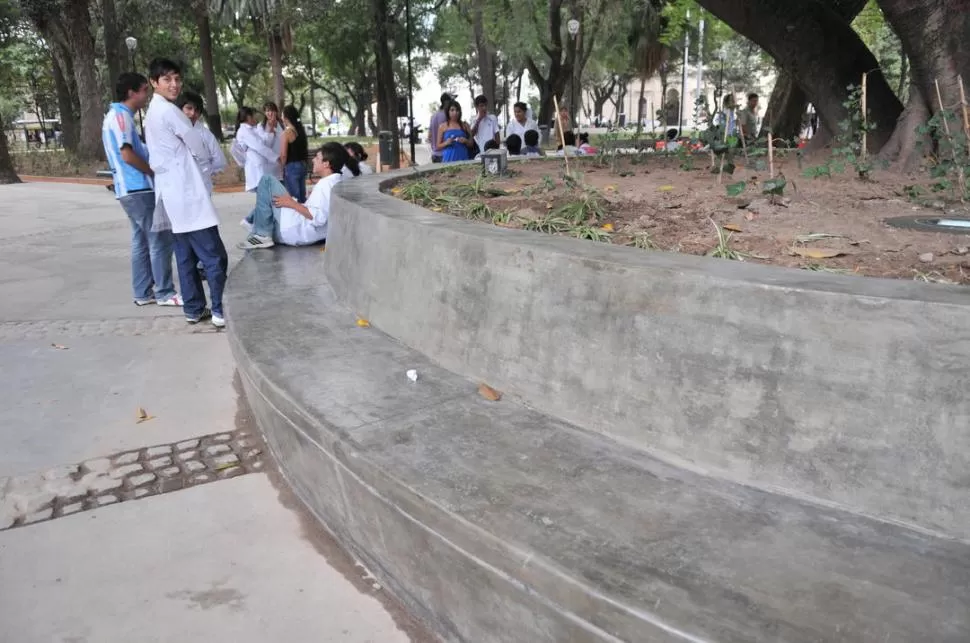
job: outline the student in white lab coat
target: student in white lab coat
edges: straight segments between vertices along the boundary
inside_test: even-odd
[[[235,138],[231,151],[234,160],[242,165],[245,175],[245,191],[250,192],[255,191],[263,175],[268,174],[276,176],[272,170],[274,166],[279,167],[279,153],[265,143],[264,139],[259,133],[259,126],[256,121],[254,109],[247,107],[243,107],[238,111]]]
[[[203,99],[198,93],[186,89],[178,101],[178,105],[193,124],[194,128],[198,130],[208,152],[208,171],[204,177],[209,193],[213,191],[213,176],[223,171],[227,164],[225,156],[215,136],[202,122],[202,117],[205,113]]]
[[[188,322],[194,324],[209,317],[216,328],[225,326],[222,304],[222,297],[227,275],[228,257],[218,229],[218,219],[204,177],[208,171],[209,153],[198,131],[176,104],[182,85],[181,69],[174,61],[155,58],[150,64],[149,77],[154,93],[145,118],[145,132],[149,154],[149,163],[154,174],[156,202],[153,229],[169,228],[173,231],[175,256],[183,298],[183,311]],[[209,283],[212,309],[208,310],[197,263],[202,261]]]
[[[263,104],[264,122],[258,127],[257,131],[264,144],[275,152],[279,158],[282,154],[284,128],[280,121],[280,111],[277,105],[270,101]],[[279,180],[283,179],[283,164],[279,163],[267,164],[266,172]]]
[[[245,250],[270,248],[277,244],[297,246],[314,244],[326,240],[330,211],[330,198],[333,187],[344,179],[343,172],[344,165],[350,158],[343,146],[335,142],[327,142],[319,149],[313,159],[313,174],[321,178],[314,186],[306,202],[302,204],[289,194],[283,184],[268,175],[262,178],[257,193],[257,205],[253,212],[253,223],[251,235],[237,247]]]

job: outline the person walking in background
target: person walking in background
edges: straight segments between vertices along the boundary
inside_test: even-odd
[[[319,149],[313,158],[313,173],[322,178],[314,186],[305,204],[299,204],[286,190],[280,182],[268,176],[263,177],[257,191],[257,204],[253,211],[253,229],[249,237],[237,246],[244,250],[269,248],[278,243],[292,246],[309,245],[326,240],[330,210],[330,198],[333,187],[343,179],[343,164],[350,158],[345,149],[337,142],[327,142]]]
[[[491,140],[500,143],[500,130],[498,120],[494,115],[488,113],[488,100],[483,94],[475,98],[476,118],[472,126],[471,131],[479,152],[484,151],[486,143]]]
[[[299,113],[293,105],[286,105],[283,111],[283,122],[285,126],[282,134],[283,140],[280,157],[283,170],[283,182],[287,190],[298,202],[303,203],[306,199],[306,161],[308,153],[308,139],[303,125],[299,117]]]
[[[741,128],[745,141],[749,145],[754,143],[758,133],[757,123],[759,104],[759,95],[756,93],[749,93],[747,97],[747,102],[746,107],[737,113],[737,120],[738,124]]]
[[[366,175],[373,174],[373,169],[368,165],[365,162],[368,156],[365,150],[358,142],[351,141],[344,144],[345,149],[350,157],[357,162],[361,175]]]
[[[257,133],[258,127],[255,116],[255,111],[249,107],[243,107],[238,111],[237,118],[236,135],[231,151],[234,160],[244,168],[245,176],[245,191],[250,192],[255,191],[262,176],[266,174],[275,175],[275,172],[271,171],[274,166],[279,166],[279,154],[264,143],[263,138]]]
[[[152,231],[156,197],[152,178],[154,173],[149,163],[149,152],[135,130],[134,113],[148,104],[149,80],[140,74],[128,72],[120,75],[115,86],[115,102],[111,104],[103,122],[102,140],[109,165],[112,172],[115,195],[129,219],[132,232],[131,249],[132,282],[134,303],[139,306],[155,303],[162,306],[182,306],[182,301],[174,288],[172,267],[173,237],[170,230]]]
[[[263,104],[264,120],[263,125],[256,130],[265,146],[273,150],[277,156],[282,156],[283,140],[283,128],[280,122],[280,114],[278,106],[270,100]],[[278,179],[283,179],[283,168],[282,164],[276,164],[267,167],[267,173],[271,174]]]
[[[448,93],[443,93],[440,98],[440,106],[431,119],[428,132],[432,163],[441,163],[443,158],[443,151],[439,149],[439,128],[448,121],[447,113],[448,107],[453,99]]]
[[[736,116],[735,112],[736,106],[734,95],[730,93],[724,96],[722,103],[722,110],[720,111],[716,120],[716,124],[721,127],[726,129],[722,129],[722,135],[725,130],[728,136],[734,136],[736,129]]]
[[[213,176],[223,171],[227,165],[225,157],[217,139],[202,122],[201,117],[205,114],[203,98],[196,92],[186,90],[179,99],[178,105],[183,112],[197,130],[208,152],[207,173],[203,176],[210,195],[213,191]]]
[[[471,158],[470,151],[473,147],[474,143],[469,126],[462,119],[462,112],[460,104],[453,102],[448,107],[448,120],[439,127],[438,140],[438,147],[443,153],[442,161],[446,163],[469,160]]]
[[[222,296],[227,276],[228,256],[218,231],[218,218],[203,178],[207,170],[208,152],[198,131],[175,103],[182,89],[181,67],[172,60],[156,59],[151,62],[149,76],[154,92],[145,119],[145,129],[150,165],[155,177],[155,207],[153,229],[171,229],[174,237],[174,248],[184,302],[183,309],[187,322],[193,324],[210,317],[214,326],[224,327]],[[210,289],[212,308],[208,309],[200,275],[197,265],[200,261],[204,266]]]

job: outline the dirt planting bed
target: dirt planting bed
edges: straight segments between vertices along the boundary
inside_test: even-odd
[[[561,157],[512,163],[509,177],[483,178],[479,166],[457,166],[402,180],[390,190],[392,194],[446,215],[461,216],[490,224],[572,236],[593,241],[831,272],[955,284],[970,284],[970,235],[908,230],[887,226],[886,219],[916,215],[930,219],[970,216],[965,205],[925,196],[918,202],[911,197],[917,190],[923,196],[931,193],[912,186],[919,181],[887,172],[876,172],[865,182],[848,173],[819,178],[803,178],[803,168],[812,166],[812,159],[784,158],[776,160],[776,173],[788,177],[781,194],[764,194],[769,172],[739,162],[733,176],[723,175],[720,184],[707,156],[694,154],[691,159],[647,154],[636,157],[571,159],[568,176]],[[737,191],[743,181],[746,187],[736,196],[729,195],[728,185]]]

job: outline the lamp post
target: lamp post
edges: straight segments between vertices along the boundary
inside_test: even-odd
[[[678,125],[678,135],[683,137],[684,113],[686,98],[686,89],[688,72],[689,56],[690,32],[690,11],[688,10],[686,15],[687,21],[684,34],[684,51],[680,98],[679,104]]]
[[[416,136],[414,115],[413,108],[413,83],[412,60],[411,37],[411,11],[410,0],[405,0],[406,24],[406,51],[407,65],[408,87],[408,110],[409,126],[408,130],[409,138],[410,162],[412,166],[416,165]]]
[[[714,110],[720,110],[720,100],[722,92],[724,69],[724,65],[726,54],[724,47],[722,46],[718,51],[718,57],[720,65],[719,76],[715,94],[715,101]]]
[[[127,36],[124,41],[130,55],[130,68],[133,73],[135,70],[135,52],[138,42],[136,38],[132,36]],[[138,112],[139,122],[139,127],[142,131],[142,136],[144,139],[144,130],[141,111],[140,108]]]
[[[571,98],[572,117],[578,125],[577,105],[576,80],[579,55],[578,48],[578,35],[580,28],[580,22],[574,18],[567,21],[567,30],[573,41],[573,50],[574,52],[573,59]],[[568,128],[572,129],[574,123],[570,123]]]

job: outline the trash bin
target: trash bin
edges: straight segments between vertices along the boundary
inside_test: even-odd
[[[392,132],[386,131],[381,131],[378,136],[379,156],[379,161],[382,166],[392,166],[394,161],[393,140],[394,136]]]

